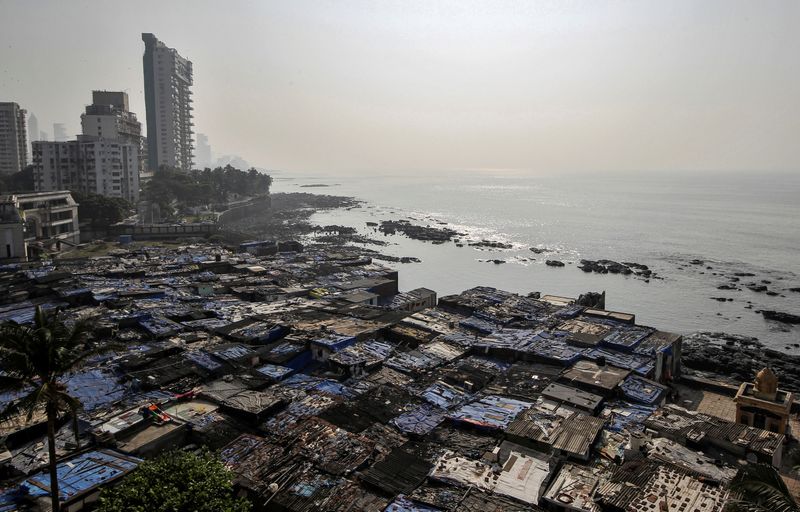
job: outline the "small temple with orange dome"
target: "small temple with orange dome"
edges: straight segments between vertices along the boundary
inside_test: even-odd
[[[742,424],[763,429],[782,434],[787,434],[789,419],[794,398],[792,393],[779,389],[777,377],[771,369],[765,367],[757,374],[754,382],[746,382],[741,384],[734,400],[736,404],[736,422]]]

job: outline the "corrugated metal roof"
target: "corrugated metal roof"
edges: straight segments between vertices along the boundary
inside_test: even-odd
[[[395,448],[382,460],[376,463],[368,469],[362,472],[362,479],[364,483],[375,487],[392,495],[396,495],[404,493],[409,493],[415,489],[425,480],[432,465],[426,461],[400,448]]]

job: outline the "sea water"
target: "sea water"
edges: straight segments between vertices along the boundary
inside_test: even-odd
[[[307,192],[349,196],[365,201],[360,208],[319,212],[310,221],[322,225],[336,224],[356,227],[363,235],[390,243],[386,247],[366,246],[389,255],[419,257],[423,263],[389,264],[399,269],[401,290],[425,286],[443,296],[481,285],[522,293],[535,292],[574,297],[586,291],[607,291],[606,308],[635,314],[638,323],[676,332],[717,331],[754,336],[769,347],[800,354],[800,327],[765,320],[756,310],[770,309],[800,314],[800,293],[788,290],[800,286],[800,173],[767,175],[756,173],[659,173],[546,175],[519,171],[469,171],[354,173],[304,173],[274,172],[274,192]],[[476,240],[486,239],[514,244],[514,250],[490,250],[418,241],[399,235],[385,235],[365,223],[401,219],[420,225],[449,226]],[[647,265],[663,279],[644,280],[630,276],[585,273],[577,268],[581,258],[637,262]],[[741,291],[718,290],[734,272],[750,272],[756,276],[740,278]],[[779,296],[751,291],[742,285],[763,282]],[[545,259],[559,259],[567,265],[561,269],[545,266]],[[554,252],[536,255],[529,247],[548,248]],[[306,188],[301,185],[329,185],[321,188]],[[485,261],[503,259],[504,265]],[[711,297],[733,300],[721,302]]]

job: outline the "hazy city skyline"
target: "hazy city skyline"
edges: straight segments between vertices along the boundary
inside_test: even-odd
[[[80,132],[80,115],[95,89],[128,91],[132,111],[145,121],[141,32],[152,32],[194,63],[195,130],[206,134],[217,154],[237,154],[255,165],[272,169],[333,171],[495,168],[530,169],[537,172],[715,170],[791,171],[800,169],[800,68],[799,3],[791,1],[762,2],[433,2],[293,2],[289,3],[141,2],[135,6],[113,2],[1,1],[0,8],[13,21],[0,36],[0,101],[14,101],[37,116],[41,127],[63,122],[70,137]]]

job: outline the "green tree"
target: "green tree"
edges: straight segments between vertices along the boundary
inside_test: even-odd
[[[181,451],[173,451],[163,454],[155,459],[143,463],[117,486],[105,489],[101,494],[97,512],[244,512],[250,511],[251,505],[246,499],[234,497],[231,474],[213,453],[205,451],[198,454]]]
[[[728,505],[727,511],[732,512],[800,512],[800,508],[779,473],[771,466],[764,464],[748,464],[741,469],[731,484],[730,489],[734,496]]]
[[[5,407],[0,413],[0,418],[5,419],[25,414],[28,422],[42,407],[46,413],[52,510],[59,512],[59,487],[56,470],[57,466],[55,439],[57,421],[62,413],[68,413],[72,416],[74,433],[78,444],[77,412],[82,407],[79,401],[67,393],[63,377],[78,368],[88,357],[97,354],[99,350],[88,343],[89,325],[83,321],[76,322],[72,327],[67,326],[56,313],[47,313],[37,306],[32,325],[25,325],[14,322],[8,322],[0,326],[0,366],[3,370],[0,380],[0,389],[24,392],[23,396]]]
[[[145,195],[147,199],[156,202],[166,211],[171,210],[170,206],[174,200],[182,206],[198,206],[216,203],[224,203],[229,199],[229,195],[233,193],[245,196],[255,196],[269,193],[273,178],[254,169],[243,171],[228,165],[213,169],[193,170],[189,172],[183,172],[167,167],[162,167],[145,186]]]
[[[79,206],[78,216],[80,221],[89,222],[92,227],[97,228],[104,228],[121,221],[132,211],[132,206],[126,199],[108,197],[96,194],[83,194],[72,192],[73,197]]]
[[[19,172],[9,175],[0,177],[0,191],[5,192],[34,192],[34,169],[33,165],[28,165]]]

